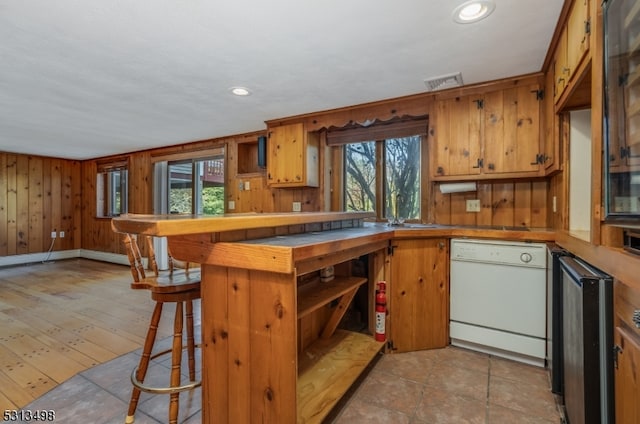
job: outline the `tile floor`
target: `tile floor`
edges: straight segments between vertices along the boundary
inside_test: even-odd
[[[444,349],[385,355],[380,359],[331,419],[333,424],[374,423],[412,424],[433,423],[506,423],[527,424],[560,423],[560,416],[549,388],[548,373],[543,369],[454,347]],[[124,423],[131,386],[128,377],[139,358],[139,351],[135,351],[80,373],[28,405],[25,409],[52,409],[56,411],[56,422],[68,424],[81,423]],[[136,424],[167,422],[168,396],[154,396],[143,393],[136,415]],[[200,390],[181,394],[179,422],[187,424],[201,423]],[[156,359],[150,368],[148,383],[152,383],[151,376],[158,375],[157,371],[170,368],[170,357]],[[161,341],[168,347],[171,338]]]

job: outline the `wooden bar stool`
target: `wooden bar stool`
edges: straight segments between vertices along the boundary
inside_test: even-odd
[[[183,269],[177,269],[176,261],[169,255],[169,272],[159,273],[154,251],[152,237],[145,237],[148,256],[148,269],[152,271],[152,275],[146,275],[138,243],[138,236],[125,234],[124,239],[133,277],[132,289],[148,289],[156,303],[146,337],[139,365],[132,371],[131,378],[133,388],[125,424],[134,423],[134,417],[141,391],[156,394],[170,394],[169,415],[169,424],[177,424],[180,392],[197,388],[202,384],[196,380],[195,371],[195,350],[193,308],[193,299],[200,299],[200,287],[201,283],[200,270],[190,270],[189,264],[185,263]],[[176,303],[172,348],[152,355],[163,306],[167,302]],[[150,361],[155,358],[170,353],[172,357],[169,387],[152,387],[145,385],[144,381]],[[190,383],[181,385],[181,365],[183,346],[182,342],[183,332],[183,313],[186,318],[188,365]]]

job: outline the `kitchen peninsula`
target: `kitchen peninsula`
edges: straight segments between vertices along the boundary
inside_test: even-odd
[[[111,221],[115,232],[167,236],[170,249],[177,258],[202,263],[203,422],[309,423],[322,421],[367,366],[385,346],[368,334],[341,330],[336,327],[360,285],[367,287],[368,305],[372,306],[376,280],[385,279],[388,245],[393,238],[449,238],[453,236],[477,236],[534,240],[553,240],[553,232],[497,229],[493,230],[418,224],[397,227],[363,222],[373,214],[353,212],[320,212],[312,213],[233,214],[220,217],[182,216],[124,215]],[[336,278],[328,283],[307,278],[320,270],[331,266],[335,267]],[[352,260],[367,257],[365,275],[353,271]],[[328,309],[324,316],[313,318],[320,309]],[[370,333],[373,320],[368,319]]]
[[[273,423],[320,422],[384,345],[369,335],[336,330],[339,320],[358,287],[369,282],[366,278],[348,276],[348,260],[376,252],[382,260],[388,241],[387,232],[376,228],[364,228],[361,221],[372,214],[366,213],[301,213],[297,214],[241,214],[222,217],[180,217],[124,216],[113,221],[114,231],[167,236],[170,249],[176,257],[202,263],[202,291],[203,423],[258,422]],[[323,335],[301,334],[303,318],[331,301],[339,302],[323,328]],[[303,290],[298,287],[298,277],[331,265],[347,264],[337,270],[334,281]]]

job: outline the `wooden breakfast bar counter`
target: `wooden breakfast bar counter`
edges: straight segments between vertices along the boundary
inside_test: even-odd
[[[363,219],[372,216],[368,213],[286,213],[282,214],[236,214],[222,217],[129,215],[112,220],[114,231],[167,237],[170,249],[177,258],[202,263],[202,414],[204,423],[316,423],[323,419],[384,346],[370,335],[337,329],[338,324],[359,287],[368,283],[371,300],[374,284],[365,277],[351,275],[350,260],[369,254],[369,275],[373,269],[376,277],[383,278],[384,258],[391,231],[384,227],[362,226]],[[334,280],[325,283],[309,278],[301,284],[301,277],[315,275],[320,269],[335,265],[337,270]]]
[[[470,237],[553,240],[553,232],[528,230],[480,229],[447,226],[411,224],[404,227],[389,227],[384,224],[364,224],[364,219],[374,216],[370,213],[346,212],[320,212],[316,213],[296,213],[234,214],[222,216],[128,215],[112,219],[113,231],[167,237],[172,254],[179,259],[200,263],[202,267],[202,414],[204,423],[320,423],[381,350],[384,344],[373,339],[375,282],[387,276],[387,250],[392,239]],[[336,328],[359,288],[367,295],[368,332],[353,332]],[[322,283],[319,270],[335,267],[335,279]],[[352,269],[352,264],[366,262],[365,272]]]

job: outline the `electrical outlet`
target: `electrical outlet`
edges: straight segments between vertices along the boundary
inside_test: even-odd
[[[235,201],[232,200],[228,202],[228,209],[231,210],[235,210]]]
[[[250,181],[245,181],[244,184],[244,190],[248,191],[249,189],[250,191]]]
[[[60,238],[64,238],[65,237],[65,233],[64,231],[60,231]]]
[[[471,200],[466,200],[466,211],[469,212],[480,212],[480,200],[478,199],[469,199]]]
[[[301,210],[301,202],[293,202],[292,209],[293,212],[300,212]]]
[[[51,238],[54,239],[57,237],[57,234],[55,230],[51,232]]]

